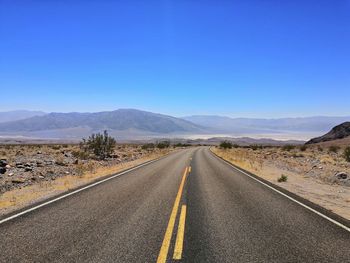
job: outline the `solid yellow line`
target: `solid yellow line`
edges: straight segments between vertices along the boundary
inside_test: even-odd
[[[168,224],[163,241],[160,251],[158,256],[157,263],[165,263],[167,258],[169,248],[173,231],[175,223],[177,213],[182,194],[183,189],[187,174],[188,168],[189,167],[186,167],[179,188],[174,204],[170,217]]]
[[[177,235],[174,252],[173,257],[173,259],[178,260],[180,260],[182,257],[183,246],[184,238],[185,223],[186,215],[186,205],[182,205],[180,217],[179,222],[178,230]]]

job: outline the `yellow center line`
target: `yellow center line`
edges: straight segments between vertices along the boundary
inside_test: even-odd
[[[185,223],[186,215],[186,205],[182,205],[180,217],[179,222],[178,230],[177,235],[174,252],[173,257],[173,259],[178,260],[180,260],[182,257],[183,246],[184,238]]]
[[[188,167],[186,167],[179,188],[174,204],[170,217],[168,224],[163,241],[160,251],[158,256],[157,263],[165,263],[167,258],[169,248],[173,231],[180,201],[181,199],[182,193],[187,175]]]

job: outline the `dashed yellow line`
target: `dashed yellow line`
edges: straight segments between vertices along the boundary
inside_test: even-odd
[[[179,222],[178,230],[177,235],[174,252],[173,257],[173,259],[178,260],[180,260],[182,257],[183,246],[184,238],[185,223],[186,217],[186,205],[182,205],[180,217]]]
[[[165,263],[167,258],[169,248],[173,231],[175,223],[176,217],[184,186],[188,170],[188,167],[186,167],[179,188],[174,204],[170,217],[168,224],[163,241],[160,251],[158,256],[157,263]]]

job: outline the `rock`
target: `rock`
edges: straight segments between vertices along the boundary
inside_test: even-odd
[[[54,163],[57,165],[61,166],[65,166],[67,165],[63,162],[65,161],[59,160],[58,160]]]
[[[39,174],[38,178],[42,179],[46,178],[44,176],[40,175]]]
[[[16,178],[18,179],[14,179],[10,182],[17,184],[25,183],[25,180],[21,178]]]
[[[19,166],[23,166],[23,163],[21,162],[16,162],[15,165],[17,168]]]
[[[79,164],[79,160],[77,158],[74,162],[74,164]]]
[[[33,171],[33,168],[31,167],[25,167],[25,171],[28,172]]]
[[[54,161],[49,160],[45,160],[45,164],[48,165],[53,165],[54,163]]]
[[[345,173],[343,172],[339,172],[335,174],[335,177],[340,180],[344,180],[348,179],[349,176]]]
[[[37,154],[39,154],[39,155],[43,153],[40,151],[38,151]]]
[[[5,174],[6,170],[6,168],[2,167],[0,167],[0,174]]]
[[[12,167],[10,165],[6,165],[5,167],[6,169],[10,169]]]
[[[0,167],[6,167],[4,166],[8,165],[7,159],[0,159]]]
[[[11,177],[15,174],[13,173],[9,173],[8,176]]]
[[[55,172],[50,170],[48,171],[47,172],[45,176],[52,177],[55,175]]]
[[[27,167],[31,167],[33,165],[29,163],[27,163],[23,166]]]

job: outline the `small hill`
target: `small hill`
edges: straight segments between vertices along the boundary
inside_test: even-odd
[[[331,129],[331,131],[324,135],[316,138],[314,138],[307,142],[306,144],[311,144],[320,143],[324,142],[333,141],[346,138],[350,136],[350,122],[345,122],[339,125],[338,125]]]

